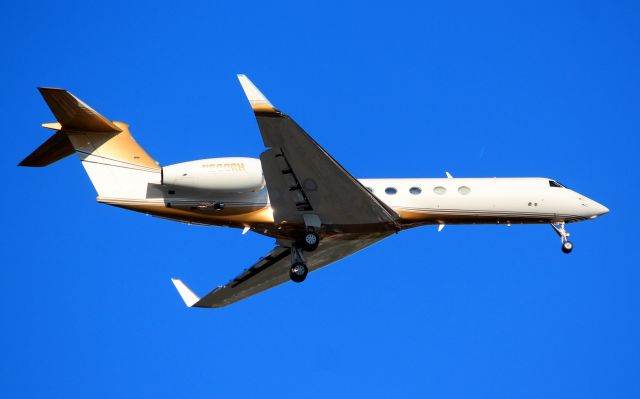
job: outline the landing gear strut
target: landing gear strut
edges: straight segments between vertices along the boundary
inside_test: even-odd
[[[572,252],[573,248],[573,243],[567,239],[570,235],[565,228],[565,222],[561,222],[557,223],[551,223],[552,228],[556,231],[556,233],[560,236],[562,244],[562,253],[568,254]]]
[[[313,229],[309,229],[304,235],[301,240],[295,243],[291,248],[291,262],[292,262],[289,274],[291,280],[297,283],[303,282],[305,280],[309,270],[305,262],[303,252],[311,252],[317,249],[320,242],[319,236]]]
[[[308,267],[307,267],[302,254],[302,250],[296,246],[291,248],[291,254],[292,264],[289,273],[290,278],[293,282],[300,283],[304,281],[308,273]]]

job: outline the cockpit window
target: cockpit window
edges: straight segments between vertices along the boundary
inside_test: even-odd
[[[566,188],[563,185],[558,182],[553,180],[549,180],[549,183],[550,187]]]

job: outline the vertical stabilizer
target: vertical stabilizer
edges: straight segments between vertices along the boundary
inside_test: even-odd
[[[66,90],[53,88],[39,88],[40,92],[56,118],[57,123],[49,123],[42,126],[55,130],[55,134],[19,164],[21,166],[46,166],[67,156],[74,152],[78,154],[99,196],[105,198],[117,198],[138,199],[146,197],[148,183],[160,183],[160,165],[132,138],[127,124],[109,120],[103,116]]]

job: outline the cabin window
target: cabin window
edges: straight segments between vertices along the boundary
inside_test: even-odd
[[[385,189],[385,193],[389,195],[395,195],[397,193],[397,189],[393,187],[388,187]]]
[[[470,193],[470,188],[466,186],[462,186],[458,188],[458,192],[462,195],[466,195]]]
[[[422,191],[421,188],[417,187],[411,187],[409,191],[410,193],[414,195],[418,195],[421,194]]]
[[[446,188],[441,186],[438,186],[433,189],[433,190],[435,194],[442,195],[446,193]]]
[[[564,188],[564,186],[558,182],[553,180],[549,180],[549,183],[550,187]]]

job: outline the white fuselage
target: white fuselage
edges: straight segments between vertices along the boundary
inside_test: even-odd
[[[592,219],[609,211],[606,207],[547,178],[399,178],[395,179],[359,179],[360,183],[398,214],[400,228],[408,228],[430,224],[566,223]],[[214,158],[187,162],[164,167],[157,180],[140,191],[145,195],[114,198],[101,195],[98,201],[137,211],[184,222],[211,225],[219,225],[244,228],[249,227],[264,234],[276,236],[284,232],[275,225],[267,188],[262,173],[260,160],[253,158]]]
[[[578,221],[596,217],[609,211],[608,209],[583,195],[561,186],[551,186],[556,182],[546,178],[417,178],[415,179],[360,179],[361,183],[373,191],[375,195],[407,219],[419,218],[419,214],[427,214],[448,223],[479,223],[483,222],[546,223],[550,221]]]
[[[604,206],[547,178],[402,178],[398,179],[359,179],[360,183],[390,207],[395,210],[406,223],[496,223],[500,222],[527,223],[570,222],[592,218],[608,211]],[[270,204],[260,161],[256,159],[235,157],[198,160],[163,167],[162,186],[173,187],[172,194],[167,193],[165,198],[178,207],[181,203],[189,205],[196,201],[224,203],[226,208],[261,207]]]

